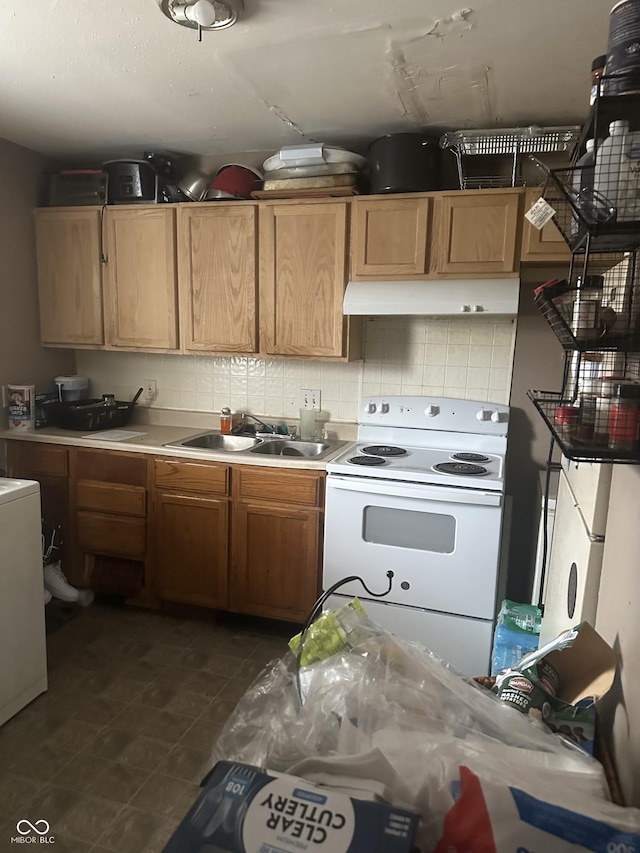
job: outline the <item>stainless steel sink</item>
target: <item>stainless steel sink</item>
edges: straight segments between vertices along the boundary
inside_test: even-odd
[[[235,452],[248,450],[261,443],[259,439],[247,436],[224,435],[216,432],[206,432],[189,438],[171,442],[164,446],[168,446],[217,451],[228,451]]]
[[[318,459],[344,446],[348,442],[335,440],[317,441],[302,441],[284,438],[271,437],[259,438],[251,436],[225,435],[215,431],[209,431],[187,438],[167,443],[164,447],[174,447],[195,450],[218,452],[244,452],[269,456],[308,458]]]
[[[263,443],[250,449],[252,454],[279,456],[304,457],[318,457],[323,455],[329,451],[335,449],[329,444],[324,442],[304,441],[299,441],[283,439],[276,439],[272,440],[267,440]]]

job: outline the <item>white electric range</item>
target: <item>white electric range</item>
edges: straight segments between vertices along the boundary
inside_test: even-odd
[[[360,403],[357,443],[328,464],[323,585],[325,591],[349,575],[360,575],[372,593],[383,593],[388,587],[387,571],[394,571],[391,590],[381,598],[372,597],[356,582],[340,587],[327,603],[336,608],[357,594],[372,619],[402,638],[418,640],[466,675],[488,674],[497,597],[505,582],[500,570],[505,499],[504,474],[509,408],[498,404],[448,398],[404,396],[370,397]]]

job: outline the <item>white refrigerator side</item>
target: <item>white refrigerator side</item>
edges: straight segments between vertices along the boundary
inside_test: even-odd
[[[584,512],[569,484],[569,480],[563,470],[560,476],[556,504],[554,530],[547,577],[545,601],[540,637],[540,646],[552,640],[564,630],[583,621],[595,626],[604,544],[604,535],[595,532],[588,526],[596,521],[603,531],[606,518],[602,520],[602,505],[606,506],[611,474],[605,474],[601,479],[595,471],[587,475],[591,482],[591,490],[583,488],[581,493],[585,508]]]
[[[39,484],[29,481],[0,479],[0,726],[47,689],[47,676],[42,557],[40,499]]]

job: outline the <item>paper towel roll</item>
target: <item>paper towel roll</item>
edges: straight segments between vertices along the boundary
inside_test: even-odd
[[[310,409],[300,408],[300,438],[303,440],[311,440],[315,438],[316,424],[316,415],[319,410],[317,409]]]

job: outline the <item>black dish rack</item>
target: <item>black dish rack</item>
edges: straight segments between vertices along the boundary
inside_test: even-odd
[[[46,411],[47,423],[63,429],[89,431],[118,428],[126,426],[131,419],[135,405],[135,401],[115,401],[115,404],[106,404],[103,399],[89,399],[85,400],[69,402],[49,401],[43,403],[42,407]]]

